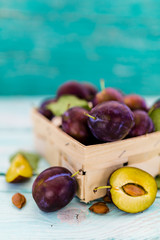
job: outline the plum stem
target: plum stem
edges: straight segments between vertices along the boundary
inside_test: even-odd
[[[93,191],[94,193],[97,192],[98,189],[107,189],[112,187],[110,186],[99,186],[101,187],[96,187]]]
[[[81,169],[79,170],[70,176],[73,177],[82,171]]]
[[[104,79],[100,79],[100,86],[102,92],[105,88],[105,83]]]
[[[91,114],[85,113],[84,112],[85,115],[95,120],[96,120],[96,117],[89,115]]]
[[[68,111],[71,105],[70,102],[67,106],[67,109]]]

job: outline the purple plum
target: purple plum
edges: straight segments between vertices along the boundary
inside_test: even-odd
[[[134,119],[132,111],[124,104],[116,101],[107,101],[96,106],[89,112],[90,116],[88,120],[88,124],[91,131],[94,136],[101,141],[106,142],[110,142],[122,139],[129,133],[134,124]]]
[[[80,83],[76,81],[70,81],[68,82],[67,82],[60,86],[60,87],[57,92],[57,96],[58,98],[64,95],[74,95],[81,99],[86,99],[86,98],[88,94],[88,92],[86,88]]]
[[[97,90],[94,85],[93,85],[89,83],[83,83],[82,85],[85,87],[88,92],[87,95],[86,100],[88,101],[92,101],[96,94],[97,94]]]
[[[53,212],[58,210],[64,207],[72,200],[75,195],[77,188],[77,183],[71,172],[65,168],[61,167],[50,167],[39,174],[39,175],[35,180],[32,187],[32,195],[36,203],[41,210],[45,212]]]
[[[80,107],[73,107],[66,111],[62,116],[62,127],[63,131],[82,143],[87,144],[91,134],[87,123],[88,117],[84,114],[88,114],[88,111]]]
[[[97,91],[93,85],[88,83],[80,83],[76,81],[70,81],[65,83],[61,86],[60,87],[57,92],[57,96],[58,98],[62,96],[63,95],[74,95],[81,99],[84,99],[90,102],[95,95]]]
[[[154,125],[151,119],[145,111],[141,110],[135,110],[134,112],[133,110],[135,124],[131,130],[129,134],[130,137],[134,137],[143,135],[149,133],[153,132],[154,130]]]
[[[121,92],[113,88],[105,88],[105,89],[98,93],[96,95],[93,101],[93,105],[95,106],[100,103],[108,101],[117,101],[123,103],[124,103],[123,96]]]
[[[141,110],[148,111],[148,108],[145,101],[141,96],[134,94],[129,94],[131,95],[126,95],[124,98],[124,103],[132,110]]]
[[[43,101],[38,109],[39,114],[40,113],[47,118],[47,119],[52,120],[52,119],[54,116],[52,112],[46,108],[47,105],[56,101],[56,99],[50,98],[52,99],[47,99]]]

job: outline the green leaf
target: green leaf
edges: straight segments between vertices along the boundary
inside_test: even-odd
[[[156,176],[155,179],[157,184],[157,188],[160,189],[160,175]]]
[[[28,162],[32,168],[34,172],[37,170],[39,161],[41,157],[37,154],[35,153],[26,152],[22,151],[20,151],[16,153],[10,157],[10,162],[12,162],[15,157],[19,154],[22,154],[24,157]]]
[[[150,113],[149,111],[149,115],[153,122],[155,127],[155,131],[160,131],[160,108],[156,108],[155,110],[155,108],[151,108]]]
[[[47,109],[49,109],[54,115],[59,116],[63,115],[64,112],[68,110],[68,109],[76,106],[81,107],[85,109],[90,110],[90,108],[87,101],[82,99],[80,99],[73,95],[64,95],[60,97],[57,102],[51,103],[47,105]]]

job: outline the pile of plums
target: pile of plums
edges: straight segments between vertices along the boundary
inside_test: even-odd
[[[140,96],[135,94],[125,95],[120,91],[114,88],[104,88],[102,91],[98,92],[96,88],[92,84],[86,83],[81,83],[74,81],[69,81],[71,82],[64,83],[58,90],[55,98],[48,99],[43,102],[39,108],[38,111],[43,115],[51,121],[55,116],[51,110],[47,109],[48,104],[55,103],[61,96],[68,95],[73,95],[90,103],[91,107],[90,111],[86,110],[81,107],[77,106],[70,108],[62,115],[62,128],[64,132],[65,132],[80,142],[87,145],[100,143],[105,142],[111,142],[119,140],[126,138],[140,136],[149,133],[153,132],[155,129],[153,122],[148,113],[149,109],[144,99]]]
[[[85,109],[77,105],[71,108],[67,102],[68,108],[61,116],[62,122],[61,126],[62,130],[80,142],[87,145],[105,142],[111,142],[127,138],[140,136],[158,130],[150,117],[151,112],[155,117],[160,108],[160,101],[158,101],[149,109],[144,99],[140,96],[135,94],[125,95],[119,90],[112,88],[105,88],[99,92],[97,90],[92,84],[86,83],[80,83],[73,80],[62,85],[58,90],[55,98],[51,98],[44,101],[41,105],[38,110],[44,117],[51,121],[56,118],[56,114],[49,105],[57,103],[62,96],[74,95],[79,99],[83,99],[90,106],[90,110]],[[110,195],[114,204],[120,209],[124,211],[134,213],[142,211],[149,207],[154,201],[156,196],[157,188],[154,178],[146,172],[136,168],[126,167],[115,171],[110,178]],[[42,211],[51,212],[58,210],[66,206],[73,198],[77,189],[77,183],[75,178],[70,171],[62,167],[51,167],[42,172],[36,179],[33,185],[32,192],[33,197],[38,206]],[[123,179],[124,183],[123,185],[120,179]],[[129,202],[132,204],[125,204]]]

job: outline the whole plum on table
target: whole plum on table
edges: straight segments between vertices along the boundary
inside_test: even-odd
[[[56,101],[56,99],[51,99],[53,98],[49,99],[43,101],[38,109],[39,114],[40,113],[48,119],[51,120],[54,116],[52,112],[48,109],[46,108],[48,104],[52,103]]]
[[[132,110],[141,110],[148,111],[148,108],[145,101],[141,96],[134,94],[129,94],[131,95],[126,95],[124,98],[124,103]]]
[[[129,134],[130,137],[134,137],[143,135],[149,133],[150,133],[154,131],[154,125],[151,119],[145,111],[141,110],[135,110],[134,112],[133,110],[135,124],[133,128],[131,130]]]
[[[73,107],[66,111],[62,116],[62,128],[64,132],[65,132],[74,138],[83,143],[87,143],[89,140],[91,134],[87,122],[88,118],[85,114],[89,113],[88,112],[88,111],[80,107]]]
[[[39,175],[35,180],[32,187],[32,194],[35,201],[39,208],[43,211],[48,212],[52,212],[60,209],[64,207],[72,200],[75,195],[77,188],[77,183],[71,172],[65,168],[61,167],[50,167],[39,174]]]
[[[132,111],[124,104],[120,103],[116,101],[110,101],[99,104],[90,111],[90,116],[88,120],[88,124],[91,131],[94,136],[101,141],[106,142],[110,142],[122,139],[129,133],[134,124],[134,119]]]
[[[113,88],[105,88],[105,89],[98,93],[96,95],[93,101],[93,105],[95,106],[100,103],[108,101],[117,101],[122,103],[124,102],[122,93],[119,91]]]

